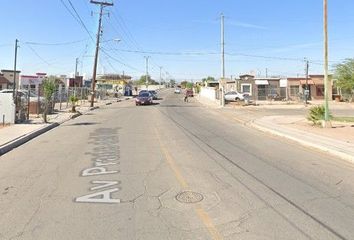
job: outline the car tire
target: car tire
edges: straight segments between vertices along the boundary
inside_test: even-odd
[[[236,102],[240,101],[240,100],[237,96],[235,99]]]

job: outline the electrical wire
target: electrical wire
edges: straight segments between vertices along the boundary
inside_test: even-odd
[[[73,13],[65,3],[63,0],[60,0],[63,5],[70,14],[79,24],[87,33],[93,42],[95,41],[90,32],[82,20],[80,16],[73,5],[70,0],[68,0],[69,3],[72,9],[74,10],[75,14]],[[76,13],[76,17],[75,15]]]
[[[40,60],[49,66],[51,66],[51,64],[38,54],[38,53],[31,45],[25,44]]]
[[[61,46],[70,45],[83,42],[87,40],[88,39],[84,39],[82,40],[73,41],[69,42],[53,43],[47,43],[31,42],[23,42],[26,44],[31,45],[48,46]]]

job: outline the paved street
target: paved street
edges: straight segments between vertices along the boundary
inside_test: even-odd
[[[183,96],[164,90],[155,105],[136,107],[133,101],[117,103],[101,108],[69,121],[0,157],[0,240],[17,239],[34,239],[38,240],[57,239],[142,239],[146,240],[167,239],[219,239],[354,239],[354,168],[351,164],[321,152],[302,147],[293,142],[268,135],[229,120],[218,111],[204,107],[193,99],[188,103],[183,102]]]

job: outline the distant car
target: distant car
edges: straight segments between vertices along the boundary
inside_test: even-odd
[[[187,90],[186,91],[186,96],[191,97],[195,96],[194,95],[193,90],[189,89]]]
[[[143,93],[138,93],[140,94],[136,97],[135,102],[136,106],[141,105],[151,105],[153,102],[153,96],[148,92],[141,92]]]
[[[181,93],[181,89],[180,88],[176,88],[174,91],[175,94],[180,94]]]
[[[240,93],[236,91],[233,91],[226,93],[224,97],[226,101],[243,101],[246,99],[244,98],[248,98],[249,95],[244,93]]]
[[[154,90],[149,90],[148,92],[152,95],[153,99],[153,100],[157,100],[158,99],[157,92]]]

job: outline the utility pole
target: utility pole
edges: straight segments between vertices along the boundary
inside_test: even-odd
[[[13,97],[15,105],[16,105],[17,91],[16,92],[17,88],[16,82],[17,62],[17,54],[18,44],[19,40],[17,38],[15,41],[15,52],[14,65],[13,82]]]
[[[148,77],[148,61],[150,57],[148,56],[144,56],[144,57],[146,61],[146,77],[145,78],[146,90],[148,90],[148,82],[149,84]]]
[[[75,76],[74,74],[75,78],[75,80],[78,75],[78,71],[77,70],[78,68],[79,58],[76,58],[75,71]]]
[[[162,80],[162,66],[159,66],[160,72],[160,86],[161,88]]]
[[[325,103],[324,105],[325,109],[325,113],[323,127],[331,127],[331,125],[329,119],[329,115],[328,96],[328,2],[327,0],[323,0],[323,4],[324,32],[324,78],[325,98]]]
[[[268,68],[265,69],[266,73],[266,78],[268,78]]]
[[[96,41],[96,46],[94,64],[93,68],[92,87],[91,98],[91,102],[90,106],[93,107],[94,105],[95,92],[96,80],[97,69],[98,59],[99,50],[101,33],[102,24],[102,20],[103,10],[105,6],[113,6],[113,3],[104,2],[100,2],[91,0],[90,3],[98,5],[100,5],[100,9],[99,20],[97,36]]]
[[[308,83],[309,71],[309,62],[306,58],[305,61],[305,65],[306,63],[305,68],[306,82],[305,95],[304,93],[305,97],[305,104],[307,107],[309,97],[310,95],[309,87]]]
[[[221,61],[222,65],[221,67],[222,72],[221,81],[219,81],[219,85],[221,101],[221,105],[223,106],[225,105],[224,96],[224,89],[225,71],[225,51],[224,46],[225,48],[224,33],[224,16],[222,12],[221,17]]]
[[[16,115],[17,109],[17,103],[18,93],[17,91],[18,87],[16,83],[17,64],[17,54],[18,44],[19,40],[17,38],[15,41],[15,54],[14,65],[13,88],[13,98],[15,106],[15,120],[16,122],[16,118],[17,114]]]

